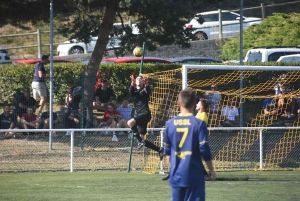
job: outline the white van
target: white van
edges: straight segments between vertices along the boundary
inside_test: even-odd
[[[264,62],[273,61],[275,62],[282,56],[294,54],[300,54],[300,48],[298,47],[265,47],[261,48],[256,48],[250,49],[247,53],[244,61],[247,62]]]
[[[10,57],[8,51],[1,46],[0,47],[0,64],[6,64],[10,63],[11,65],[12,61],[10,59]]]

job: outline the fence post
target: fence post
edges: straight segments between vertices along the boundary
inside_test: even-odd
[[[260,169],[264,168],[263,167],[263,140],[262,129],[259,129],[259,143],[260,157]]]
[[[70,172],[73,172],[74,168],[74,130],[72,130],[71,133],[71,148],[70,159],[71,157],[70,164]]]
[[[219,17],[219,39],[222,39],[223,38],[222,33],[222,10],[220,9],[218,9]]]
[[[265,17],[265,8],[264,3],[261,3],[262,19],[266,18]]]
[[[41,37],[41,33],[40,29],[37,29],[37,35],[38,49],[38,58],[41,58],[42,56],[42,48]]]

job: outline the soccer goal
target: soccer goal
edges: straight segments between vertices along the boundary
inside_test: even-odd
[[[208,127],[211,146],[215,165],[217,170],[252,169],[300,168],[299,162],[300,156],[299,151],[300,147],[299,120],[296,109],[300,109],[300,99],[298,100],[300,84],[300,66],[241,66],[219,65],[183,65],[182,68],[173,70],[150,74],[153,93],[150,102],[150,106],[152,113],[152,119],[150,127],[156,127],[163,128],[166,121],[179,113],[179,109],[177,103],[177,96],[182,89],[189,87],[196,91],[198,98],[203,98],[209,100],[209,104],[207,112],[209,119]],[[158,163],[147,162],[145,168],[145,172],[159,172],[161,167]],[[167,163],[164,162],[163,169],[168,170]],[[157,143],[161,142],[160,135],[157,135]]]

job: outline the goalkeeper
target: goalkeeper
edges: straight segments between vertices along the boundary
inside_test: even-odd
[[[138,76],[135,80],[134,75],[130,75],[131,81],[131,83],[129,91],[132,98],[134,102],[135,112],[136,110],[136,116],[127,122],[128,126],[132,129],[132,131],[139,142],[137,148],[141,148],[144,146],[158,152],[161,161],[163,158],[163,154],[164,150],[162,146],[160,148],[147,140],[145,140],[145,135],[147,132],[147,125],[151,119],[151,113],[148,104],[150,98],[151,90],[149,86],[148,81],[149,77],[146,77],[144,80],[142,76]]]

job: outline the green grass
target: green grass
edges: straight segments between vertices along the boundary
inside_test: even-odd
[[[112,201],[116,201],[120,200],[125,201],[133,201],[137,200],[150,201],[170,200],[170,188],[167,182],[160,180],[162,175],[150,175],[139,172],[76,172],[72,173],[62,172],[60,173],[32,173],[10,174],[0,174],[0,200],[13,201],[17,200],[26,201],[62,201],[83,201],[97,200]],[[300,171],[241,171],[237,172],[217,172],[217,176],[222,181],[206,182],[207,201],[211,201],[272,201],[294,201],[299,199],[300,195],[299,186],[300,188]]]

